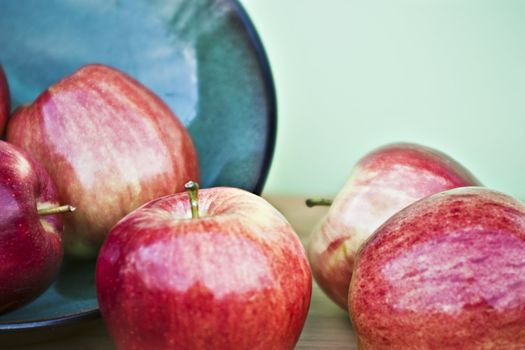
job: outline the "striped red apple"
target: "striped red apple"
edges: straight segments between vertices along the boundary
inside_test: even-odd
[[[30,301],[46,290],[58,272],[62,260],[63,252],[62,238],[63,228],[63,221],[61,216],[55,214],[64,211],[70,211],[70,207],[59,207],[58,194],[52,180],[44,168],[22,150],[5,142],[0,141],[0,298],[0,314],[14,309]]]
[[[430,196],[402,210],[383,224],[363,246],[357,256],[349,293],[349,312],[359,340],[359,350],[401,349],[406,350],[426,349],[465,350],[499,349],[512,350],[525,349],[525,205],[508,196],[485,188],[458,188]]]
[[[30,105],[17,108],[8,125],[7,140],[26,150],[44,165],[57,185],[60,200],[71,204],[78,208],[78,214],[67,218],[64,237],[66,251],[78,256],[94,256],[112,226],[123,216],[151,199],[183,190],[185,181],[198,178],[198,162],[196,152],[189,135],[177,118],[161,100],[144,86],[124,73],[104,65],[87,65],[52,86],[44,92]]]
[[[304,248],[290,225],[282,215],[262,198],[243,190],[225,187],[205,189],[196,194],[196,189],[189,183],[190,195],[181,193],[154,200],[129,214],[112,229],[100,252],[96,270],[96,286],[101,313],[118,349],[250,349],[293,349],[303,328],[310,302],[312,277]]]
[[[465,168],[448,156],[436,150],[416,144],[392,144],[380,148],[368,154],[357,163],[350,177],[335,199],[327,215],[312,233],[308,248],[309,257],[315,279],[328,296],[346,311],[348,290],[356,253],[364,241],[387,219],[396,212],[417,200],[435,193],[457,187],[476,185],[480,184]]]

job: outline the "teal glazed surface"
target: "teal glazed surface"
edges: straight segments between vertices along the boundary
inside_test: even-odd
[[[28,328],[39,327],[54,324],[59,324],[68,323],[78,319],[90,318],[98,316],[98,308],[94,278],[95,262],[64,261],[61,271],[57,279],[45,293],[30,303],[20,308],[6,314],[0,316],[0,332],[22,330]]]
[[[13,107],[33,101],[45,88],[87,63],[104,63],[125,71],[151,89],[167,103],[189,130],[199,155],[202,187],[225,185],[242,188],[260,194],[268,172],[274,148],[276,127],[276,103],[272,77],[265,53],[253,26],[240,4],[232,0],[48,0],[0,1],[0,59],[9,80]],[[47,292],[31,303],[13,312],[0,316],[0,332],[10,332],[23,329],[66,323],[98,315],[94,279],[94,263],[76,263],[66,262],[58,279]]]

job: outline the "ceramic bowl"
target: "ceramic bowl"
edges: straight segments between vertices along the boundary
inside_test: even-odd
[[[201,170],[201,187],[223,185],[239,187],[260,194],[270,165],[275,141],[276,123],[276,105],[272,76],[264,50],[252,23],[238,2],[231,0],[48,0],[0,1],[0,60],[9,79],[13,106],[32,101],[47,87],[87,63],[104,63],[123,70],[149,87],[169,105],[189,130],[198,151]],[[42,295],[31,303],[17,310],[0,316],[0,332],[7,333],[34,328],[67,324],[99,316],[93,277],[95,262],[65,262],[57,281]]]

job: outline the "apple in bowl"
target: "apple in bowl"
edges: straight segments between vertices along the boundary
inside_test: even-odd
[[[5,142],[0,141],[0,298],[0,314],[10,311],[27,303],[45,291],[57,274],[62,261],[63,251],[62,239],[63,227],[63,220],[59,213],[73,210],[68,206],[59,206],[58,194],[52,180],[44,168],[22,150]]]
[[[52,86],[38,97],[31,105],[18,107],[8,124],[6,140],[26,150],[44,165],[57,185],[61,202],[68,202],[78,208],[78,214],[67,218],[64,235],[65,249],[72,255],[90,257],[95,256],[107,233],[120,218],[149,200],[183,190],[185,181],[198,178],[198,160],[192,141],[186,130],[169,108],[153,93],[137,81],[122,72],[104,65],[87,65]]]
[[[347,309],[348,288],[352,274],[355,256],[360,246],[389,217],[413,202],[435,193],[458,187],[479,185],[478,180],[466,169],[446,154],[430,148],[415,144],[399,143],[384,146],[364,156],[355,166],[348,180],[333,202],[327,215],[312,232],[308,246],[308,254],[315,279],[324,292],[343,309]]]
[[[397,213],[383,224],[362,247],[357,257],[350,287],[348,306],[352,321],[358,335],[359,348],[364,350],[395,349],[462,349],[466,350],[491,349],[525,349],[525,205],[508,196],[485,188],[466,187],[454,189],[433,195],[417,202]]]
[[[243,190],[224,187],[205,189],[198,193],[194,183],[189,182],[188,193],[179,193],[151,201],[120,220],[111,231],[101,249],[96,268],[96,286],[101,313],[118,349],[293,349],[303,328],[310,302],[312,276],[304,248],[290,225],[282,215],[262,198]]]

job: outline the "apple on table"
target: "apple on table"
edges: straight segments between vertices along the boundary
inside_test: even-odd
[[[480,185],[479,181],[464,167],[447,155],[434,149],[416,144],[398,143],[384,146],[364,156],[355,166],[349,178],[332,203],[328,201],[307,201],[309,205],[331,205],[329,212],[319,225],[312,232],[308,246],[308,254],[315,279],[326,294],[343,309],[347,310],[348,289],[354,265],[355,256],[362,243],[388,218],[406,206],[420,199],[435,193],[458,187]]]
[[[356,259],[349,295],[349,312],[359,340],[359,348],[363,350],[398,349],[409,350],[424,349],[461,350],[495,349],[514,350],[525,349],[525,205],[508,196],[485,188],[468,187],[455,189],[433,195],[415,203],[396,214],[383,224],[362,247]]]
[[[274,208],[262,198],[240,189],[220,187],[197,191],[196,183],[188,182],[188,193],[179,193],[151,201],[123,218],[111,231],[101,249],[96,268],[96,285],[101,314],[118,349],[293,349],[303,328],[310,302],[312,282],[311,272],[304,248],[287,220]]]
[[[46,170],[24,151],[0,140],[0,302],[0,314],[10,311],[27,303],[45,291],[54,279],[62,262],[63,250],[62,240],[63,226],[63,220],[60,213],[74,210],[71,206],[60,206],[56,189]]]
[[[151,199],[184,190],[184,183],[199,176],[197,155],[189,134],[168,106],[142,84],[117,69],[102,65],[92,64],[83,67],[47,89],[30,105],[19,107],[9,121],[7,129],[7,140],[26,150],[45,166],[57,186],[60,200],[78,208],[78,214],[66,218],[64,240],[66,252],[80,257],[94,257],[108,232],[115,223],[128,213]]]

